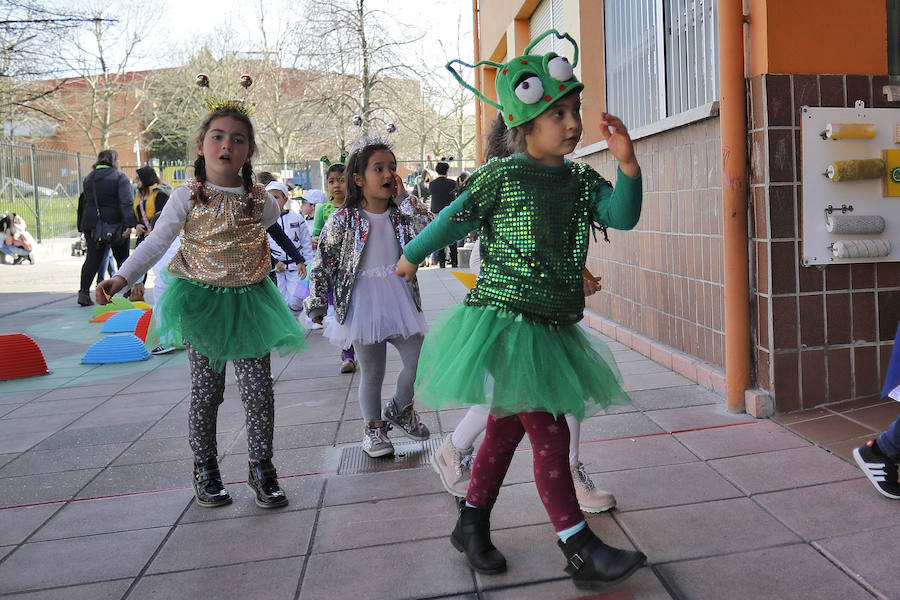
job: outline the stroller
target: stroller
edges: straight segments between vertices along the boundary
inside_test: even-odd
[[[84,256],[87,250],[86,246],[86,242],[83,234],[80,234],[78,240],[71,245],[71,256],[75,257]]]

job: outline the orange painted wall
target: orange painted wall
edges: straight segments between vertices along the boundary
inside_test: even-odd
[[[767,73],[826,73],[887,74],[886,4],[884,0],[751,0],[750,30],[752,63],[751,68],[752,75]]]
[[[605,53],[603,36],[596,33],[603,31],[603,2],[598,0],[580,0],[580,32],[577,37],[581,57],[579,61],[581,80],[585,85],[582,95],[582,108],[583,128],[582,145],[585,146],[601,140],[599,129],[600,114],[606,109],[605,72]]]

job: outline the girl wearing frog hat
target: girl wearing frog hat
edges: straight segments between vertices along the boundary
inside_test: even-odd
[[[626,127],[618,118],[603,112],[600,134],[619,163],[615,188],[588,165],[565,160],[581,138],[580,92],[584,85],[573,75],[579,52],[572,37],[548,30],[506,65],[483,61],[473,66],[454,60],[446,66],[460,83],[502,113],[505,140],[515,154],[491,161],[472,174],[463,193],[403,249],[396,273],[410,279],[425,256],[480,227],[482,273],[463,303],[443,314],[428,333],[422,348],[416,383],[417,399],[434,407],[485,405],[491,410],[485,437],[476,456],[464,506],[450,540],[455,548],[465,554],[473,570],[488,574],[504,572],[507,561],[491,542],[489,517],[519,440],[527,433],[533,452],[535,482],[568,563],[565,569],[579,589],[591,589],[625,580],[647,561],[644,553],[609,547],[588,528],[577,502],[568,460],[569,432],[564,415],[571,413],[578,419],[614,404],[629,402],[611,352],[599,339],[589,337],[576,325],[584,310],[583,274],[591,228],[632,229],[640,217],[642,187],[640,169]],[[496,67],[497,104],[464,82],[452,66],[453,62],[473,68],[485,64]],[[528,53],[540,40],[551,34],[570,41],[575,49],[573,62],[552,52],[542,56]]]

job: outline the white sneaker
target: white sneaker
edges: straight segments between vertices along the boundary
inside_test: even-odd
[[[596,513],[607,511],[615,507],[616,501],[614,495],[610,492],[598,489],[584,469],[583,463],[579,462],[571,467],[572,477],[576,493],[576,497],[580,507],[583,512]]]

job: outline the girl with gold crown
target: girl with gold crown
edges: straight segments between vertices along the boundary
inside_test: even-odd
[[[182,339],[188,351],[191,375],[191,401],[189,415],[190,444],[194,455],[193,487],[199,506],[214,507],[230,503],[232,499],[223,485],[217,462],[216,415],[224,396],[226,362],[232,361],[245,410],[249,453],[249,484],[258,506],[265,508],[284,506],[288,501],[279,485],[273,461],[274,396],[269,353],[276,348],[282,355],[307,347],[303,333],[269,276],[270,254],[265,230],[278,219],[280,207],[261,185],[254,184],[251,159],[256,148],[253,125],[241,101],[229,101],[224,105],[214,106],[201,125],[196,141],[198,156],[194,164],[194,177],[175,189],[151,233],[113,277],[98,285],[96,299],[100,304],[138,278],[158,260],[180,232],[182,244],[169,265],[170,284],[155,308],[162,324],[157,331],[162,344],[174,345]]]
[[[416,381],[416,397],[422,402],[435,407],[487,405],[491,411],[485,437],[474,463],[466,500],[450,540],[475,570],[489,575],[507,569],[505,557],[491,543],[489,518],[517,444],[527,432],[533,453],[535,481],[567,561],[566,570],[578,588],[592,589],[624,580],[647,561],[640,551],[621,550],[604,544],[587,526],[577,501],[568,460],[569,432],[564,413],[572,413],[578,420],[611,404],[628,402],[611,352],[599,339],[587,336],[576,324],[582,317],[585,302],[582,278],[592,227],[632,229],[640,218],[642,184],[639,166],[625,125],[617,117],[603,113],[600,132],[619,164],[615,189],[586,163],[573,163],[564,158],[575,149],[582,132],[580,91],[584,85],[574,76],[578,47],[570,36],[548,30],[527,47],[524,54],[503,65],[484,60],[473,66],[455,60],[446,66],[461,84],[498,109],[506,126],[505,139],[516,153],[489,162],[471,176],[456,200],[404,248],[396,273],[410,279],[425,256],[469,232],[481,228],[481,274],[462,304],[442,314],[424,340]],[[483,64],[497,67],[496,87],[499,104],[488,99],[466,83],[451,66],[454,62],[473,68]],[[551,34],[575,46],[573,62],[552,52],[541,56],[528,53],[542,39]]]

